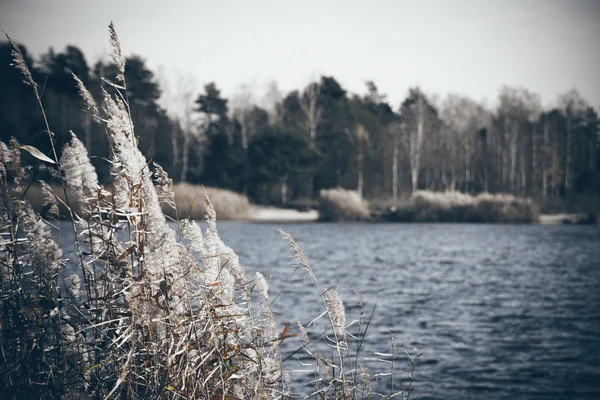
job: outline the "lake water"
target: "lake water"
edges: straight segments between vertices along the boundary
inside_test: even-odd
[[[390,351],[390,334],[394,335],[396,347],[417,348],[423,353],[416,366],[413,399],[600,399],[600,226],[481,225],[459,224],[364,224],[291,224],[281,226],[294,236],[305,252],[322,287],[337,286],[348,311],[348,322],[357,315],[355,290],[361,293],[369,309],[377,300],[377,308],[364,344],[364,356]],[[274,305],[279,322],[306,323],[322,313],[322,305],[307,274],[298,270],[290,280],[293,267],[289,251],[276,229],[281,225],[222,222],[217,225],[223,240],[236,251],[250,276],[254,271],[271,272],[271,296],[287,286]],[[379,391],[389,390],[389,378],[372,383]],[[396,369],[409,370],[408,362],[399,355]],[[286,362],[287,369],[303,368],[292,358]],[[310,388],[295,385],[295,393],[308,393]],[[383,373],[388,366],[378,363],[373,367]],[[306,378],[296,375],[294,382]]]

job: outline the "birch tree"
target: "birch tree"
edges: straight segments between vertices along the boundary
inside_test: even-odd
[[[429,103],[418,87],[410,90],[408,98],[402,104],[400,110],[401,117],[404,123],[405,133],[404,135],[406,142],[409,158],[411,178],[411,188],[413,193],[417,190],[419,181],[423,151],[424,136],[431,132],[437,118],[437,112]],[[429,132],[425,131],[429,128]]]
[[[203,140],[203,136],[197,126],[194,116],[194,98],[199,91],[199,85],[196,79],[189,75],[181,73],[172,73],[168,75],[176,76],[174,80],[170,80],[165,72],[161,70],[158,75],[158,79],[163,89],[160,101],[163,106],[167,109],[170,116],[175,122],[173,125],[171,135],[171,141],[173,152],[173,169],[175,172],[178,163],[181,167],[179,175],[179,180],[184,183],[187,179],[189,159],[191,143],[195,137],[201,144]],[[178,142],[181,137],[183,140],[180,146]]]
[[[446,147],[446,153],[441,156],[448,159],[450,176],[450,189],[454,190],[458,181],[462,180],[465,192],[471,192],[476,178],[476,160],[479,156],[479,150],[480,130],[490,124],[490,115],[483,107],[471,99],[455,95],[449,95],[445,100],[442,106],[441,115],[446,127],[444,136]],[[480,186],[485,186],[484,172],[480,174],[482,181]],[[462,177],[458,176],[459,170]]]
[[[398,190],[399,182],[398,178],[399,172],[399,159],[400,151],[401,133],[403,129],[401,122],[397,121],[389,125],[388,129],[392,139],[392,205],[394,212],[395,208],[398,203]]]
[[[316,82],[309,85],[305,90],[299,100],[300,107],[305,118],[306,127],[309,135],[309,141],[311,148],[316,149],[316,140],[317,130],[322,117],[322,113],[323,109],[319,102],[321,87],[320,82]],[[307,192],[307,197],[311,199],[313,190],[313,182],[314,176],[308,177]]]
[[[309,135],[310,143],[314,146],[315,144],[317,129],[322,117],[322,107],[319,103],[320,91],[321,86],[319,81],[308,86],[300,98],[300,106],[306,121],[306,125]]]
[[[564,180],[565,190],[568,194],[572,188],[573,172],[573,159],[574,151],[573,146],[574,140],[574,133],[577,124],[579,124],[583,118],[584,113],[587,108],[587,104],[581,97],[577,91],[573,89],[559,97],[559,105],[565,117],[566,152],[565,156],[564,175]]]
[[[248,151],[249,139],[251,128],[251,119],[250,115],[255,102],[253,94],[249,85],[245,84],[240,86],[239,91],[231,98],[232,117],[239,123],[244,166],[243,189],[243,193],[247,195],[248,191]]]
[[[541,102],[538,95],[523,88],[505,87],[500,90],[499,99],[499,104],[496,115],[504,142],[508,146],[504,146],[503,170],[508,169],[508,184],[512,193],[523,193],[527,185],[527,174],[530,160],[523,153],[528,146],[535,128],[534,122],[538,119],[541,109]]]
[[[358,123],[351,133],[348,129],[346,132],[351,138],[351,140],[356,148],[356,158],[357,180],[357,191],[360,197],[363,197],[364,187],[365,151],[366,153],[366,148],[369,144],[369,133],[361,123]]]

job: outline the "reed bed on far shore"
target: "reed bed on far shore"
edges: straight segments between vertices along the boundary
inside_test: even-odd
[[[167,215],[173,218],[187,218],[195,220],[200,220],[204,218],[207,212],[203,199],[205,190],[215,208],[218,220],[246,220],[251,205],[246,196],[229,190],[209,187],[203,188],[202,186],[185,183],[177,183],[173,188],[176,211],[173,207],[163,206],[163,212]]]
[[[319,220],[324,221],[338,222],[361,221],[370,219],[370,214],[367,202],[355,191],[338,188],[333,189],[326,189],[320,191],[318,207],[319,215]]]
[[[531,199],[518,197],[507,194],[496,194],[484,193],[474,196],[454,191],[442,192],[418,191],[412,195],[409,200],[401,204],[387,216],[390,221],[411,222],[477,222],[524,223],[539,222],[539,213],[537,207]]]

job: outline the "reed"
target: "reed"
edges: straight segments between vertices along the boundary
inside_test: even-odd
[[[258,272],[249,280],[234,251],[220,240],[217,228],[217,213],[206,190],[196,202],[202,202],[206,220],[205,227],[188,218],[169,224],[161,208],[173,208],[178,189],[159,165],[149,164],[138,149],[127,100],[123,58],[117,34],[112,22],[109,27],[113,61],[119,72],[115,82],[104,78],[103,100],[97,104],[78,79],[80,91],[96,121],[105,125],[113,156],[111,183],[101,187],[84,146],[74,135],[60,157],[54,146],[50,157],[30,146],[0,143],[0,222],[3,230],[0,245],[0,352],[0,387],[4,398],[105,398],[240,399],[292,398],[293,392],[281,345],[299,335],[275,321],[267,278]],[[363,362],[363,342],[373,314],[366,319],[362,299],[359,318],[348,323],[343,302],[334,288],[322,289],[306,256],[291,235],[283,232],[297,266],[307,273],[323,306],[323,315],[329,321],[322,340],[335,351],[332,359],[310,350],[320,337],[310,338],[300,323],[302,338],[295,351],[307,351],[313,361],[312,397],[341,399],[409,397],[413,388],[403,388],[396,379],[393,360],[381,352],[377,358],[393,368],[387,376],[392,381],[390,393],[381,394],[371,390],[370,375]],[[21,151],[30,152],[61,184],[53,188],[43,182],[39,188],[43,216],[33,210],[28,194],[34,176],[32,167],[21,163]],[[76,241],[76,273],[67,273],[65,256],[55,239],[61,224],[53,224],[62,207],[69,217]],[[18,49],[14,46],[15,63],[38,99],[37,87]],[[238,197],[228,208],[242,214],[248,203]]]
[[[334,189],[321,190],[319,198],[319,219],[323,221],[343,222],[346,221],[359,221],[368,220],[370,216],[368,205],[366,201],[362,199],[358,192],[335,187]]]
[[[205,204],[203,200],[205,190],[214,206],[219,220],[246,220],[248,217],[248,212],[250,208],[250,204],[246,196],[224,189],[208,187],[204,188],[201,186],[184,183],[179,183],[173,186],[175,208],[166,204],[163,207],[163,212],[174,219],[178,216],[183,216],[190,219],[203,219],[206,214]]]
[[[477,222],[526,223],[537,222],[539,218],[539,211],[532,200],[507,194],[494,194],[484,193],[474,196],[458,192],[442,192],[418,191],[407,201],[399,205],[389,217],[392,221],[415,222]]]

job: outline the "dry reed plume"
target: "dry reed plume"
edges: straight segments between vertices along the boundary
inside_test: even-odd
[[[172,181],[158,164],[150,165],[138,149],[127,101],[124,61],[119,40],[112,22],[110,28],[111,57],[118,70],[116,81],[104,79],[103,99],[98,104],[76,76],[76,83],[94,120],[105,125],[113,156],[111,162],[112,184],[101,187],[84,146],[74,134],[59,158],[48,126],[52,153],[50,157],[30,146],[0,143],[0,218],[2,236],[0,244],[0,345],[0,387],[5,398],[91,398],[258,399],[291,397],[290,371],[285,371],[280,344],[295,337],[288,325],[280,326],[275,322],[267,280],[260,272],[248,280],[236,254],[222,242],[217,231],[215,207],[204,194],[207,228],[203,230],[195,221],[185,220],[169,225],[160,207],[173,207]],[[335,288],[321,289],[306,255],[291,236],[282,231],[300,268],[307,271],[322,302],[329,326],[324,338],[336,355],[331,359],[311,350],[314,345],[301,324],[302,339],[297,348],[311,355],[315,398],[408,398],[412,390],[397,385],[391,360],[391,392],[385,395],[372,392],[369,373],[359,356],[370,321],[361,305],[360,318],[348,324],[344,306]],[[34,212],[26,197],[32,178],[32,168],[21,163],[20,150],[27,151],[61,183],[59,196],[48,184],[42,184],[44,217]],[[60,207],[68,213],[75,236],[77,271],[67,275],[65,257],[55,239],[53,220],[58,217]],[[18,48],[13,45],[15,63],[44,111],[37,87]],[[375,352],[375,358],[390,364],[388,355]],[[349,343],[357,344],[352,352]]]

